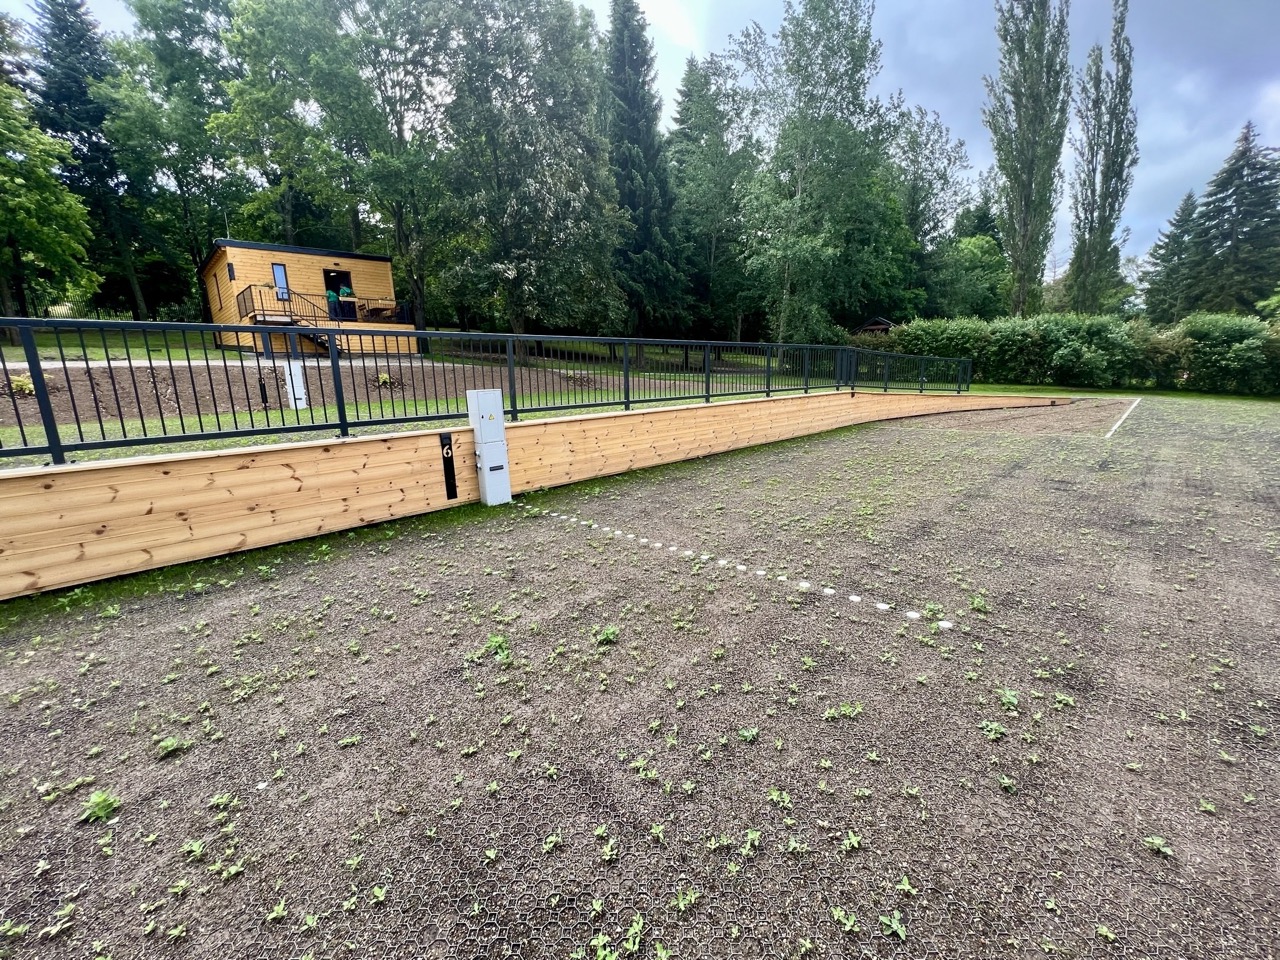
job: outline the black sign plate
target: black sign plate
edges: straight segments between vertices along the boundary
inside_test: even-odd
[[[445,484],[446,496],[448,500],[453,500],[458,498],[457,482],[456,477],[453,446],[451,433],[442,433],[440,437],[442,461]]]

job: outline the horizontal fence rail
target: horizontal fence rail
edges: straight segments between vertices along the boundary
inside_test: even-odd
[[[467,390],[501,389],[508,417],[569,410],[615,409],[846,389],[959,393],[970,389],[970,360],[909,356],[837,346],[476,334],[320,324],[253,325],[0,318],[0,343],[18,341],[0,348],[0,466],[44,455],[59,465],[78,452],[321,431],[348,437],[360,429],[465,419]]]

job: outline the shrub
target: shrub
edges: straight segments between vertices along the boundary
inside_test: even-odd
[[[32,377],[26,374],[12,374],[9,379],[9,391],[12,396],[34,396],[35,392],[34,383]]]
[[[1186,388],[1208,392],[1255,394],[1272,394],[1280,392],[1280,365],[1275,364],[1277,331],[1259,318],[1220,314],[1194,314],[1182,320],[1173,331],[1174,347],[1180,363],[1182,376]]]

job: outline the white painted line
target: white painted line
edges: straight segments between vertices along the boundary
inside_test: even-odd
[[[764,570],[757,570],[756,573],[757,576],[762,577],[767,576],[767,572]]]
[[[905,617],[911,620],[918,620],[921,615],[919,612],[913,611],[909,611],[905,613]]]
[[[784,574],[777,577],[777,582],[787,582],[788,578]]]
[[[800,581],[798,586],[801,591],[809,591],[811,584],[807,581]]]
[[[881,602],[877,602],[875,605],[878,610],[883,611],[887,611],[891,608],[889,604]]]
[[[953,628],[954,624],[949,621],[944,620],[938,622],[937,625],[940,630],[949,630]]]
[[[685,550],[682,555],[685,557],[693,557],[694,555],[692,550]]]
[[[1140,397],[1134,401],[1106,435],[1103,439],[1110,439],[1129,416],[1141,401]]]
[[[822,591],[825,596],[833,596],[836,592],[833,588],[827,587]]]
[[[707,554],[702,554],[699,559],[704,562],[711,559],[711,555]]]
[[[727,565],[729,561],[725,558],[721,558],[717,560],[717,565],[723,567]]]
[[[735,569],[739,572],[744,572],[748,569],[745,565],[738,564]]]
[[[862,599],[859,595],[850,595],[849,600],[854,603],[860,603]]]

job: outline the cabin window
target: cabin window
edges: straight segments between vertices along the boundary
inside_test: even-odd
[[[353,289],[351,275],[349,271],[326,269],[323,273],[326,293],[332,293],[341,297],[348,297],[353,296]]]
[[[276,290],[276,298],[280,301],[286,301],[290,299],[289,287],[286,268],[285,264],[273,263],[272,268],[273,277]]]
[[[228,262],[227,267],[229,281],[233,281],[236,279],[235,268],[233,263]]]

